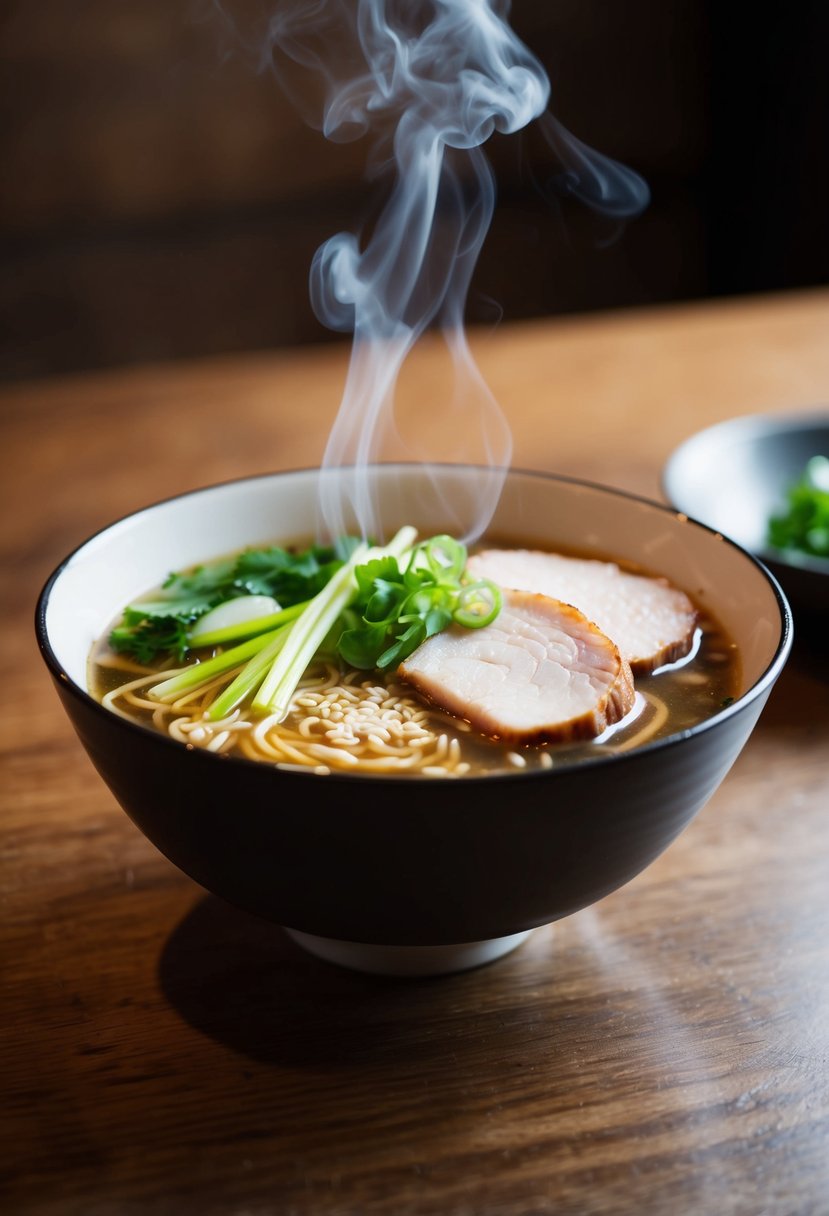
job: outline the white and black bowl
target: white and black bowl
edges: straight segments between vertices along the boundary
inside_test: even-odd
[[[107,711],[86,689],[89,650],[125,605],[168,573],[243,547],[308,536],[314,528],[319,473],[300,470],[218,485],[148,507],[104,529],[69,556],[49,579],[38,602],[36,624],[40,648],[74,728],[94,765],[128,815],[166,857],[209,891],[289,929],[304,945],[324,956],[363,969],[397,973],[435,973],[470,966],[502,955],[531,931],[592,903],[626,883],[659,855],[713,794],[744,745],[785,662],[791,645],[790,611],[773,577],[736,544],[664,507],[599,486],[528,472],[509,472],[491,530],[531,546],[615,557],[669,577],[716,617],[739,646],[742,668],[739,696],[699,725],[628,751],[543,770],[458,779],[406,778],[286,771],[258,762],[188,749],[170,738]],[[388,528],[414,522],[424,534],[445,530],[441,498],[473,495],[480,469],[439,465],[427,480],[419,466],[381,466],[377,483]]]

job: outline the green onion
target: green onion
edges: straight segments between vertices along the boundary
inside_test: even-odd
[[[456,606],[451,618],[457,623],[466,628],[481,628],[491,623],[498,615],[502,606],[502,595],[499,587],[489,580],[483,579],[463,586],[459,593]]]
[[[259,686],[268,668],[274,661],[282,650],[288,639],[290,632],[290,623],[278,630],[268,643],[255,655],[229,685],[213,703],[207,712],[207,717],[214,721],[221,720],[242,703],[253,690]]]
[[[149,689],[149,694],[157,700],[174,701],[178,696],[193,689],[240,664],[256,654],[282,630],[278,630],[267,634],[258,636],[213,658],[186,668],[175,675]]]
[[[275,713],[284,718],[295,690],[312,658],[340,615],[350,604],[357,592],[356,568],[368,558],[401,557],[410,549],[416,537],[415,528],[403,527],[386,548],[370,550],[365,544],[360,546],[317,596],[312,599],[302,614],[294,623],[288,640],[278,656],[253,701],[253,709],[260,713]]]
[[[438,535],[424,542],[420,548],[430,570],[438,583],[456,583],[460,578],[466,565],[467,551],[464,545],[448,535]]]
[[[352,597],[354,588],[353,579],[354,566],[368,551],[367,546],[361,546],[352,558],[332,578],[326,586],[308,605],[291,632],[290,644],[283,647],[253,700],[253,710],[262,714],[278,713],[282,718],[286,714],[290,698],[316,650]]]
[[[296,619],[302,612],[310,601],[305,601],[268,615],[200,634],[189,634],[192,648],[215,647],[226,643],[256,636],[270,631]]]

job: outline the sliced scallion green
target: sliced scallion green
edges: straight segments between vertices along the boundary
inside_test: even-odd
[[[489,580],[483,579],[464,585],[459,592],[456,606],[452,615],[454,622],[466,628],[481,628],[491,623],[498,615],[502,606],[502,596],[500,588]]]

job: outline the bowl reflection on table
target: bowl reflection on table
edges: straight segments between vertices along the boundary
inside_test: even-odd
[[[677,509],[727,535],[760,558],[778,578],[799,617],[820,617],[829,612],[829,559],[770,548],[767,539],[769,517],[785,509],[787,490],[802,476],[810,457],[829,454],[829,411],[823,410],[790,415],[739,416],[694,434],[674,451],[662,472],[665,497]]]
[[[665,508],[601,487],[535,473],[509,472],[490,532],[536,547],[615,557],[669,577],[719,620],[741,649],[742,683],[735,701],[698,726],[614,756],[596,749],[596,758],[543,770],[451,779],[297,772],[193,749],[106,710],[85,691],[89,649],[126,603],[159,582],[167,573],[240,548],[307,536],[313,530],[319,473],[302,470],[219,485],[149,507],[110,526],[77,549],[47,582],[37,609],[39,644],[67,712],[94,765],[135,824],[171,861],[209,890],[292,931],[305,946],[329,958],[368,970],[425,973],[459,969],[498,957],[532,930],[586,906],[626,883],[664,850],[714,792],[742,748],[785,661],[790,647],[790,615],[779,588],[758,563],[736,545]],[[379,492],[388,529],[413,521],[425,535],[445,529],[442,496],[468,496],[480,471],[470,467],[436,466],[428,483],[418,466],[382,466],[378,472]]]

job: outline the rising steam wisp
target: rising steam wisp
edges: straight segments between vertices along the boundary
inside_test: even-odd
[[[445,425],[448,446],[439,459],[481,464],[486,467],[471,503],[455,504],[447,526],[469,539],[483,532],[496,506],[511,453],[510,429],[475,365],[465,337],[463,320],[470,279],[492,216],[495,194],[492,172],[480,147],[494,131],[513,133],[544,113],[550,90],[544,68],[509,28],[505,0],[284,0],[270,21],[269,48],[276,55],[315,72],[326,90],[320,127],[329,138],[340,141],[370,136],[375,163],[391,172],[391,187],[383,209],[363,244],[351,232],[334,235],[316,252],[311,274],[311,299],[319,319],[334,329],[354,332],[353,351],[341,405],[324,453],[321,504],[323,531],[336,536],[356,525],[364,535],[383,536],[370,474],[393,430],[394,396],[401,366],[426,327],[440,325],[455,367],[454,403],[459,415]],[[548,136],[563,167],[563,188],[614,215],[633,215],[647,200],[647,188],[635,174],[587,149],[549,117]]]

